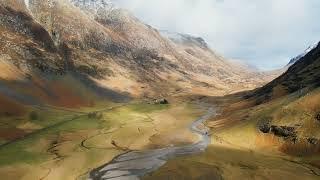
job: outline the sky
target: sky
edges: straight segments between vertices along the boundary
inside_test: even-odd
[[[320,16],[320,0],[114,0],[113,2],[118,6],[129,10],[142,21],[158,29],[194,35],[204,38],[213,50],[227,58],[241,60],[263,70],[268,70],[280,68],[287,64],[291,58],[301,53],[309,46],[320,40],[320,23],[318,23]]]

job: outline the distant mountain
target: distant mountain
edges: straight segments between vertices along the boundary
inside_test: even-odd
[[[172,32],[165,30],[161,30],[160,32],[162,36],[163,36],[178,44],[181,44],[188,45],[186,44],[193,45],[201,47],[205,49],[209,48],[208,45],[203,38],[199,37],[195,37],[187,34],[184,34]]]
[[[292,65],[303,57],[312,50],[317,47],[320,42],[318,42],[308,47],[304,52],[293,58],[292,58],[288,64],[288,66],[291,66]]]
[[[285,66],[279,69],[274,70],[265,72],[266,75],[269,75],[273,77],[277,77],[286,72],[290,66],[294,65],[297,62],[310,52],[312,50],[317,47],[320,42],[316,43],[310,46],[303,52],[297,56],[291,59],[290,59],[289,63]]]
[[[254,91],[253,95],[259,103],[271,100],[297,91],[306,88],[310,91],[320,86],[320,45],[319,43],[307,49],[303,56],[301,54],[299,59],[293,59],[295,63],[289,67],[287,71],[279,77],[274,80],[263,87],[258,89]]]

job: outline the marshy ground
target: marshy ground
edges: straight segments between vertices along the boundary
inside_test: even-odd
[[[198,140],[198,137],[190,132],[188,128],[192,121],[203,114],[204,109],[193,104],[188,103],[184,103],[165,105],[154,105],[141,102],[127,104],[102,104],[97,107],[80,109],[78,111],[46,109],[32,109],[33,119],[27,116],[24,121],[20,120],[15,123],[9,122],[1,126],[2,130],[17,127],[26,127],[24,134],[19,136],[14,131],[2,137],[14,136],[15,140],[3,139],[0,148],[0,174],[9,179],[70,179],[83,178],[93,168],[95,168],[111,160],[116,156],[130,150],[150,149],[175,145],[180,145],[189,144]]]

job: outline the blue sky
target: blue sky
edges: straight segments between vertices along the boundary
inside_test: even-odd
[[[214,50],[226,57],[244,61],[264,70],[267,70],[279,68],[287,64],[291,58],[299,54],[310,45],[320,40],[320,25],[319,21],[320,15],[320,0],[112,0],[119,6],[128,9],[140,19],[146,23],[160,29],[190,34],[203,37]]]

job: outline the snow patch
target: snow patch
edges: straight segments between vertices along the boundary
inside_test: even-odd
[[[71,0],[69,1],[75,5],[75,6],[79,7],[84,10],[86,10],[93,13],[94,14],[98,14],[99,11],[106,11],[111,9],[112,7],[113,9],[113,2],[112,4],[111,0]]]
[[[29,0],[24,0],[25,5],[28,10],[29,10]]]
[[[318,42],[310,46],[302,53],[295,57],[291,59],[288,65],[291,65],[295,63],[305,56],[306,55],[311,51],[317,47],[320,43],[320,42]]]

